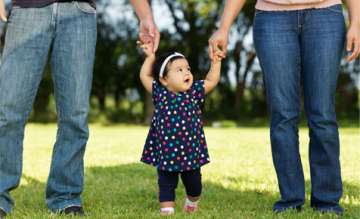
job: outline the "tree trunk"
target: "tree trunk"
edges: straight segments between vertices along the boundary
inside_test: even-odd
[[[96,95],[96,97],[98,101],[99,106],[99,110],[102,112],[104,112],[106,108],[106,96],[105,92],[101,91],[98,91]]]

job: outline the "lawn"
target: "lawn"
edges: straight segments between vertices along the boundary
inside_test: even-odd
[[[188,216],[181,212],[184,196],[183,187],[181,183],[177,191],[177,206],[174,218],[290,218],[337,218],[332,215],[321,215],[309,209],[309,197],[310,189],[308,157],[308,138],[306,129],[301,129],[300,134],[302,160],[305,172],[307,189],[307,202],[305,208],[301,213],[289,212],[275,216],[271,210],[272,205],[279,197],[276,177],[272,163],[268,131],[267,127],[253,128],[205,128],[212,162],[202,169],[204,186],[202,199],[200,203],[201,210],[193,216]],[[106,126],[95,124],[90,127],[91,133],[85,159],[86,164],[85,177],[85,187],[83,195],[84,206],[88,218],[158,218],[158,212],[156,174],[155,169],[139,162],[143,144],[148,130],[148,127],[123,125],[113,126]],[[61,218],[50,214],[45,205],[44,196],[45,185],[49,169],[52,147],[56,134],[56,125],[45,125],[31,124],[27,126],[24,145],[24,172],[20,187],[12,193],[17,205],[9,218]],[[340,130],[342,174],[344,182],[344,195],[341,202],[345,209],[344,218],[360,218],[360,144],[360,128],[344,128]]]

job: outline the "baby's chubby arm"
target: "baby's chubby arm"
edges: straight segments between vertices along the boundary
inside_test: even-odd
[[[151,47],[146,44],[141,45],[141,47],[143,50],[146,56],[146,57],[140,71],[140,79],[145,89],[150,93],[152,93],[152,84],[154,79],[152,73],[153,63],[154,65],[155,59],[155,53],[149,48]]]
[[[216,54],[215,54],[214,58],[211,61],[211,66],[209,71],[204,81],[205,93],[206,94],[213,90],[216,86],[218,83],[220,79],[221,65],[221,56]]]

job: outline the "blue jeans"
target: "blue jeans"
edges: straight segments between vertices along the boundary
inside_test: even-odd
[[[47,185],[46,194],[47,205],[53,212],[72,205],[81,205],[80,195],[83,189],[84,165],[83,158],[88,137],[88,130],[87,119],[89,108],[89,99],[92,81],[93,64],[96,41],[96,12],[88,3],[70,2],[68,3],[56,3],[40,8],[13,8],[8,23],[0,71],[0,208],[9,213],[14,204],[9,192],[18,186],[22,172],[22,160],[24,127],[32,107],[48,56],[51,58],[52,75],[55,92],[56,106],[58,117],[58,128],[56,142],[54,146],[50,172]]]
[[[305,187],[303,170],[299,151],[298,126],[301,102],[301,91],[304,94],[304,106],[308,122],[310,140],[309,153],[311,180],[311,206],[317,210],[343,212],[338,202],[342,195],[342,183],[339,158],[339,137],[334,104],[336,85],[340,62],[343,52],[346,32],[341,5],[336,5],[328,8],[291,11],[256,11],[254,27],[254,38],[255,46],[263,73],[266,91],[269,112],[271,117],[270,134],[273,160],[278,179],[281,196],[281,200],[275,203],[274,212],[303,206],[305,199]],[[303,90],[301,90],[301,82],[303,86]]]

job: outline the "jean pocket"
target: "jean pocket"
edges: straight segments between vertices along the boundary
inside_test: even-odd
[[[92,14],[96,14],[96,10],[93,6],[92,7],[90,3],[86,2],[84,2],[74,1],[74,3],[79,10],[85,13]]]
[[[324,8],[325,10],[339,14],[343,14],[342,5],[340,4],[338,4],[336,5]]]
[[[16,16],[14,15],[19,13],[22,11],[18,11],[22,9],[20,6],[12,6],[10,9],[8,14],[7,15],[7,24],[12,23],[13,17]]]

